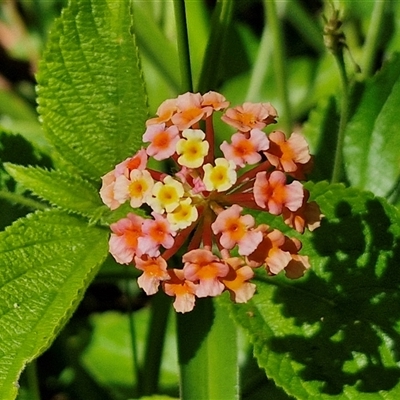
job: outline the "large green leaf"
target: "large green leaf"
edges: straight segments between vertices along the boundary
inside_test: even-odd
[[[81,173],[93,179],[97,179],[103,174],[112,169],[115,164],[132,154],[139,147],[147,116],[146,99],[136,46],[132,32],[132,21],[129,1],[99,0],[100,1],[71,0],[61,17],[56,23],[52,31],[40,65],[38,77],[38,103],[46,136],[63,158],[79,169]]]
[[[26,364],[46,349],[75,309],[85,290],[108,253],[107,231],[93,226],[88,226],[87,222],[77,219],[57,210],[51,210],[44,212],[37,212],[19,220],[0,234],[0,388],[1,398],[6,400],[14,399],[17,393],[18,377]]]
[[[352,185],[362,189],[373,191],[376,195],[385,196],[394,187],[400,173],[400,143],[398,134],[400,129],[399,109],[400,99],[400,55],[396,54],[384,69],[369,82],[357,109],[348,124],[345,132],[344,159],[348,178]]]
[[[400,398],[400,289],[399,261],[400,257],[400,219],[397,210],[368,192],[320,183],[311,188],[312,196],[317,200],[326,216],[320,228],[303,239],[304,246],[303,251],[310,256],[312,268],[304,277],[294,282],[280,276],[271,278],[265,276],[257,282],[258,292],[248,304],[232,306],[234,317],[247,331],[254,346],[254,351],[259,363],[266,371],[267,375],[297,399],[317,400],[379,399],[394,400]]]
[[[93,216],[98,208],[104,206],[100,199],[98,191],[91,182],[76,175],[72,175],[60,170],[47,170],[37,167],[25,167],[13,164],[5,164],[6,171],[18,182],[35,193],[39,197],[49,202],[66,210],[89,216]]]

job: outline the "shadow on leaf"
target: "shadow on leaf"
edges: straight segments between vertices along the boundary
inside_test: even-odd
[[[361,392],[389,391],[397,385],[400,379],[400,333],[394,328],[400,325],[400,275],[399,271],[400,249],[400,239],[393,234],[392,223],[379,200],[368,199],[364,205],[364,212],[355,211],[350,203],[342,201],[335,206],[334,215],[324,220],[322,225],[312,236],[311,242],[315,255],[321,262],[305,279],[289,285],[280,286],[276,289],[272,301],[281,307],[283,316],[292,320],[294,324],[302,329],[303,335],[287,335],[270,339],[269,344],[271,351],[284,354],[300,364],[299,378],[306,381],[316,381],[322,393],[336,395],[343,392],[344,386],[352,386]]]

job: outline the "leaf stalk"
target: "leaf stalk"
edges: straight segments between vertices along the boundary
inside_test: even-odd
[[[177,38],[178,50],[178,54],[180,63],[181,81],[181,88],[182,92],[193,92],[193,85],[191,67],[189,44],[188,32],[187,23],[185,1],[183,0],[174,0],[174,7],[176,26]]]

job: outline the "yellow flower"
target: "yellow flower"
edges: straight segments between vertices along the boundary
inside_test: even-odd
[[[154,186],[152,191],[153,197],[148,202],[154,211],[158,213],[169,212],[174,211],[179,205],[182,197],[184,193],[184,189],[182,184],[168,175],[162,182],[157,182]]]
[[[172,212],[167,214],[167,219],[170,223],[171,229],[176,230],[183,229],[191,225],[195,221],[196,221],[198,217],[198,213],[197,208],[190,203],[192,202],[190,198],[186,198],[185,200],[181,201],[178,207]]]
[[[225,191],[232,187],[232,185],[236,182],[237,176],[235,169],[236,169],[236,165],[233,161],[229,161],[223,158],[219,158],[215,160],[215,166],[208,164],[204,165],[203,169],[205,173],[203,180],[205,186],[208,191],[216,190],[219,192]]]
[[[203,164],[204,158],[207,154],[209,149],[209,143],[203,139],[205,139],[205,134],[202,130],[190,129],[186,129],[182,132],[182,136],[186,139],[181,139],[177,142],[176,149],[177,154],[181,156],[178,159],[178,163],[182,166],[190,168],[198,168]]]

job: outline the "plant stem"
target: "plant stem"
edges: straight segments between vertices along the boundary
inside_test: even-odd
[[[134,322],[132,309],[130,301],[130,289],[129,285],[130,281],[129,277],[125,277],[125,293],[127,297],[127,306],[128,310],[127,310],[129,326],[130,335],[131,341],[132,357],[133,371],[136,378],[137,393],[139,397],[142,393],[142,386],[141,373],[138,358],[137,340],[136,335],[136,331]]]
[[[149,395],[157,393],[159,379],[162,359],[162,354],[166,335],[169,313],[171,305],[162,292],[158,292],[152,299],[151,317],[146,342],[146,350],[144,363],[144,367],[142,373],[142,389],[144,395]]]
[[[41,400],[39,385],[37,374],[37,367],[36,360],[32,360],[26,367],[27,380],[28,382],[29,392],[31,400]]]
[[[281,119],[283,127],[289,134],[292,130],[292,126],[291,109],[289,101],[287,82],[288,82],[286,67],[285,44],[283,38],[283,34],[277,11],[276,5],[274,0],[264,0],[265,9],[267,10],[268,22],[271,31],[273,47],[273,56],[274,70],[277,83],[278,94],[282,104],[282,113],[283,117]]]
[[[186,15],[185,0],[174,0],[174,8],[176,24],[177,39],[178,49],[178,54],[180,62],[181,82],[181,86],[182,92],[190,91],[191,93],[193,90],[193,85],[191,69],[190,55],[188,33]]]
[[[371,19],[364,46],[363,52],[362,65],[362,75],[364,79],[370,77],[374,72],[374,66],[381,39],[381,34],[384,24],[384,19],[388,12],[388,7],[391,3],[390,1],[386,0],[375,1],[371,17]]]
[[[341,49],[337,52],[333,54],[336,60],[340,74],[342,90],[341,106],[341,110],[338,133],[333,169],[331,183],[336,183],[340,181],[342,176],[343,148],[345,133],[345,129],[347,122],[348,118],[349,100],[349,84],[346,71],[343,55],[343,49]]]
[[[8,201],[8,202],[18,204],[31,209],[37,210],[44,210],[48,208],[49,207],[44,204],[39,202],[21,195],[7,191],[3,190],[0,190],[0,199],[2,199]]]
[[[221,60],[224,53],[225,46],[228,29],[232,19],[233,11],[233,0],[218,0],[213,14],[210,34],[207,45],[206,51],[204,57],[198,85],[198,90],[203,93],[209,90],[217,90],[218,80],[220,76],[219,72],[221,67]]]

